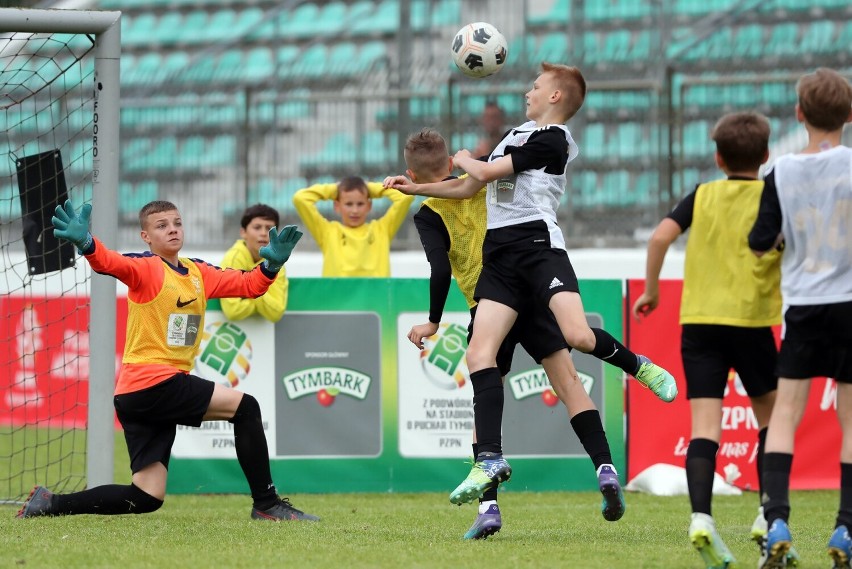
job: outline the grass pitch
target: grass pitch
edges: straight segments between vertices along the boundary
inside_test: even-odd
[[[14,506],[0,507],[0,567],[51,568],[145,568],[374,567],[439,567],[462,568],[494,564],[500,567],[657,568],[703,568],[702,562],[688,541],[689,498],[627,494],[628,511],[620,522],[605,522],[600,513],[599,493],[531,493],[506,491],[500,498],[504,530],[487,540],[472,542],[460,539],[476,515],[475,505],[452,507],[446,494],[335,494],[290,496],[296,507],[323,517],[319,523],[293,522],[277,523],[250,521],[250,498],[243,495],[169,495],[160,511],[145,515],[103,516],[77,516],[16,520]],[[791,527],[803,567],[830,566],[825,547],[833,526],[837,503],[836,491],[793,492]],[[758,549],[749,539],[749,530],[756,514],[757,496],[751,492],[738,497],[721,496],[714,499],[714,514],[720,532],[742,567],[756,567]]]

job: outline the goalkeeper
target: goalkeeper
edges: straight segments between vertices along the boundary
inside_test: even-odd
[[[85,257],[94,271],[115,277],[128,286],[128,315],[125,350],[115,390],[114,406],[125,433],[132,473],[131,485],[105,485],[69,494],[55,494],[38,485],[16,516],[22,518],[48,515],[149,513],[161,508],[165,497],[168,465],[177,425],[198,426],[205,420],[228,420],[233,426],[237,459],[247,480],[253,501],[251,518],[262,520],[319,520],[297,509],[285,498],[279,498],[271,477],[268,448],[257,400],[252,396],[189,374],[204,325],[205,309],[209,298],[237,297],[256,298],[266,292],[302,235],[296,226],[285,226],[279,234],[273,227],[269,232],[269,243],[259,250],[265,261],[250,271],[220,268],[199,260],[179,256],[185,235],[178,207],[167,201],[152,201],[140,210],[141,239],[148,245],[150,252],[123,255],[109,249],[89,232],[91,205],[85,204],[78,215],[69,200],[53,216],[54,236],[72,242]]]

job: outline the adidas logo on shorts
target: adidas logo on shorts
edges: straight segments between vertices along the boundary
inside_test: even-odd
[[[549,289],[552,289],[563,285],[563,284],[558,278],[554,277],[549,286]]]

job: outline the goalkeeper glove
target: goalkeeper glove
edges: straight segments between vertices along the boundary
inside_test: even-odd
[[[69,241],[75,245],[81,254],[91,246],[93,239],[89,229],[92,206],[88,203],[84,204],[79,215],[76,214],[74,207],[70,199],[62,205],[58,205],[55,209],[55,214],[52,218],[52,223],[54,227],[54,237]]]
[[[286,225],[279,234],[274,226],[269,231],[269,243],[260,248],[259,255],[265,259],[264,264],[267,269],[277,273],[289,258],[295,246],[303,234],[295,225]]]

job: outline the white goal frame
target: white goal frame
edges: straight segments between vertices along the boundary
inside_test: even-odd
[[[0,8],[0,28],[7,32],[89,34],[95,36],[94,106],[92,152],[92,201],[95,214],[92,221],[92,232],[106,243],[116,244],[118,237],[118,216],[120,97],[121,11],[95,11]],[[90,369],[88,401],[86,477],[88,488],[113,482],[114,462],[114,421],[113,394],[116,369],[114,349],[116,338],[116,310],[117,288],[115,278],[91,272],[89,332],[90,336]]]

